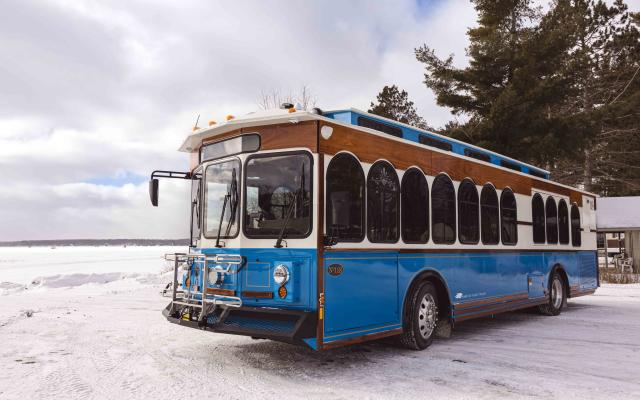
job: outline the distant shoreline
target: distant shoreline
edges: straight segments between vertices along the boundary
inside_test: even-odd
[[[67,240],[32,240],[10,241],[0,241],[0,247],[40,247],[63,246],[189,246],[189,239],[69,239]]]

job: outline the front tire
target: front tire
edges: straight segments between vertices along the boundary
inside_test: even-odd
[[[432,342],[435,334],[438,318],[438,295],[437,290],[431,282],[426,281],[419,284],[412,293],[408,305],[409,309],[404,321],[403,332],[400,338],[402,345],[410,349],[417,350],[425,350]]]
[[[556,316],[560,314],[564,305],[566,302],[566,292],[562,278],[558,272],[554,271],[554,272],[550,280],[549,300],[546,304],[539,306],[539,310],[543,315]]]

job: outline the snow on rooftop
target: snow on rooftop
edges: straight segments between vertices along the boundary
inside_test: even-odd
[[[597,223],[597,229],[600,231],[613,231],[636,230],[640,230],[640,195],[633,197],[605,197],[597,199],[597,207],[596,211]]]

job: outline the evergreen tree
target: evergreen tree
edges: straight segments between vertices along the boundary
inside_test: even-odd
[[[377,96],[377,103],[371,102],[368,112],[374,114],[410,125],[423,129],[427,129],[427,125],[423,118],[419,116],[413,102],[409,100],[407,91],[399,90],[395,84],[391,86],[385,86]]]

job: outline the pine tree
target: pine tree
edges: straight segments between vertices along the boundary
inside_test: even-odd
[[[399,90],[395,84],[391,86],[385,86],[377,96],[377,103],[371,102],[368,112],[374,114],[410,125],[423,129],[428,129],[427,125],[424,119],[419,116],[413,102],[409,100],[408,93],[404,90]]]

